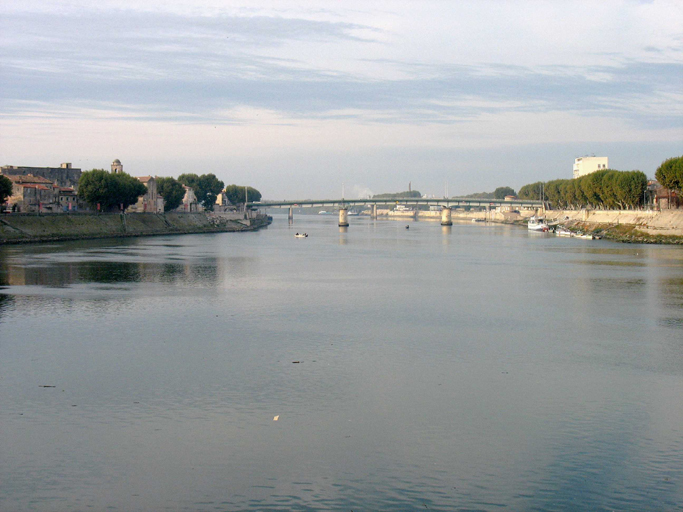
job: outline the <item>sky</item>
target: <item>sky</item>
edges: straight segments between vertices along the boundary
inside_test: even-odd
[[[683,154],[683,1],[581,1],[329,0],[225,1],[131,0],[67,1],[1,0],[0,9],[0,165],[56,166],[65,161],[83,169],[106,168],[117,157],[130,175],[178,176],[183,173],[214,173],[227,184],[250,185],[262,192],[264,200],[350,198],[413,189],[432,196],[459,195],[572,176],[573,159],[584,155],[607,156],[612,169],[644,171],[651,178],[663,160]]]

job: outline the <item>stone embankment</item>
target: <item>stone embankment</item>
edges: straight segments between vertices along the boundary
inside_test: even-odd
[[[551,223],[558,223],[573,231],[578,231],[600,235],[607,239],[629,243],[648,243],[683,244],[683,210],[587,210],[547,210],[544,214],[547,221]],[[529,217],[536,214],[543,215],[543,212],[525,211],[520,213],[510,212],[461,212],[453,211],[453,219],[469,220],[474,218],[487,220],[494,222],[525,225]]]
[[[601,235],[608,239],[630,243],[650,243],[683,244],[683,210],[587,210],[573,211],[546,211],[546,218],[550,221],[557,221],[572,230],[577,230]]]
[[[452,220],[470,221],[474,219],[500,223],[526,225],[528,218],[534,215],[543,215],[552,224],[560,224],[573,231],[596,234],[611,240],[629,243],[683,244],[683,210],[548,210],[544,213],[539,211],[506,212],[464,211],[453,209]],[[436,211],[402,212],[389,212],[389,210],[378,210],[378,214],[392,217],[411,216],[418,220],[441,220],[441,213]]]
[[[272,218],[261,214],[250,214],[250,218],[245,219],[243,213],[224,213],[199,212],[195,213],[173,213],[157,214],[153,213],[115,214],[74,213],[46,214],[9,214],[0,216],[0,244],[41,242],[101,238],[225,232],[252,231],[268,225]]]

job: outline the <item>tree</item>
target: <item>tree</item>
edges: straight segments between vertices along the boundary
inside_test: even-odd
[[[225,187],[225,193],[227,198],[233,205],[242,204],[245,202],[245,187],[233,184]],[[253,202],[260,201],[262,196],[259,191],[251,187],[246,187],[247,191],[246,194],[248,202]]]
[[[176,209],[182,202],[185,194],[185,190],[182,184],[172,177],[164,177],[160,178],[157,178],[157,189],[164,199],[164,211],[166,212]]]
[[[13,189],[13,185],[12,181],[5,176],[0,175],[0,204],[3,204],[12,194]]]
[[[542,190],[543,186],[543,182],[539,181],[534,183],[525,185],[519,189],[518,195],[519,199],[528,200],[541,200]]]
[[[135,178],[125,173],[112,174],[102,169],[94,169],[82,173],[79,180],[78,195],[94,208],[98,203],[103,210],[116,209],[123,205],[124,209],[137,202],[138,198],[147,192],[147,187]]]
[[[199,175],[191,173],[186,173],[179,176],[177,181],[193,189],[198,201],[206,210],[213,210],[217,195],[223,191],[224,183],[218,179],[214,174]]]
[[[493,194],[494,198],[500,200],[505,198],[505,196],[516,196],[516,194],[515,190],[510,187],[499,187],[495,189]]]
[[[674,190],[680,193],[683,193],[683,156],[666,159],[656,170],[655,176],[658,182],[663,186],[669,189]]]

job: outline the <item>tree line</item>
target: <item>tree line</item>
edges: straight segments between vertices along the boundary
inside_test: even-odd
[[[388,193],[376,194],[371,197],[374,199],[400,199],[421,198],[422,196],[420,192],[416,190],[412,190],[410,191],[406,191],[394,193]]]
[[[575,179],[559,179],[546,182],[537,182],[525,185],[519,189],[518,198],[528,200],[548,200],[555,208],[564,209],[579,209],[583,208],[604,209],[633,209],[642,205],[644,201],[644,193],[647,188],[647,177],[642,171],[619,171],[606,168]]]
[[[462,197],[464,198],[479,199],[492,199],[501,200],[508,196],[516,196],[516,192],[513,188],[506,186],[497,188],[492,192],[483,192],[470,194]]]
[[[82,173],[78,184],[78,196],[95,208],[99,206],[102,211],[124,209],[137,202],[139,197],[147,193],[147,187],[136,178],[126,173],[111,173],[101,169],[94,169]],[[170,211],[179,207],[185,195],[185,186],[192,188],[199,203],[207,210],[213,210],[218,194],[225,193],[229,201],[235,205],[244,203],[245,197],[244,186],[231,185],[225,187],[224,182],[220,180],[213,174],[198,175],[193,173],[182,174],[176,179],[172,177],[157,177],[157,192],[164,198],[164,211]],[[247,193],[248,201],[259,201],[262,193],[251,187],[247,187]]]

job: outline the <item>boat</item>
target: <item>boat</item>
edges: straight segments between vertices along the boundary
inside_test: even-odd
[[[331,213],[324,210],[321,210],[317,213],[320,215],[326,215],[331,214]]]
[[[473,218],[471,221],[474,223],[482,222],[486,222],[485,219],[479,218]]]
[[[297,238],[307,238],[308,236],[308,234],[306,233],[298,233],[298,232],[294,235],[296,239]]]
[[[549,232],[549,227],[543,218],[534,216],[532,216],[528,222],[528,230],[535,232]]]
[[[565,237],[569,237],[573,236],[573,233],[565,227],[563,226],[558,226],[555,231],[555,235]]]

